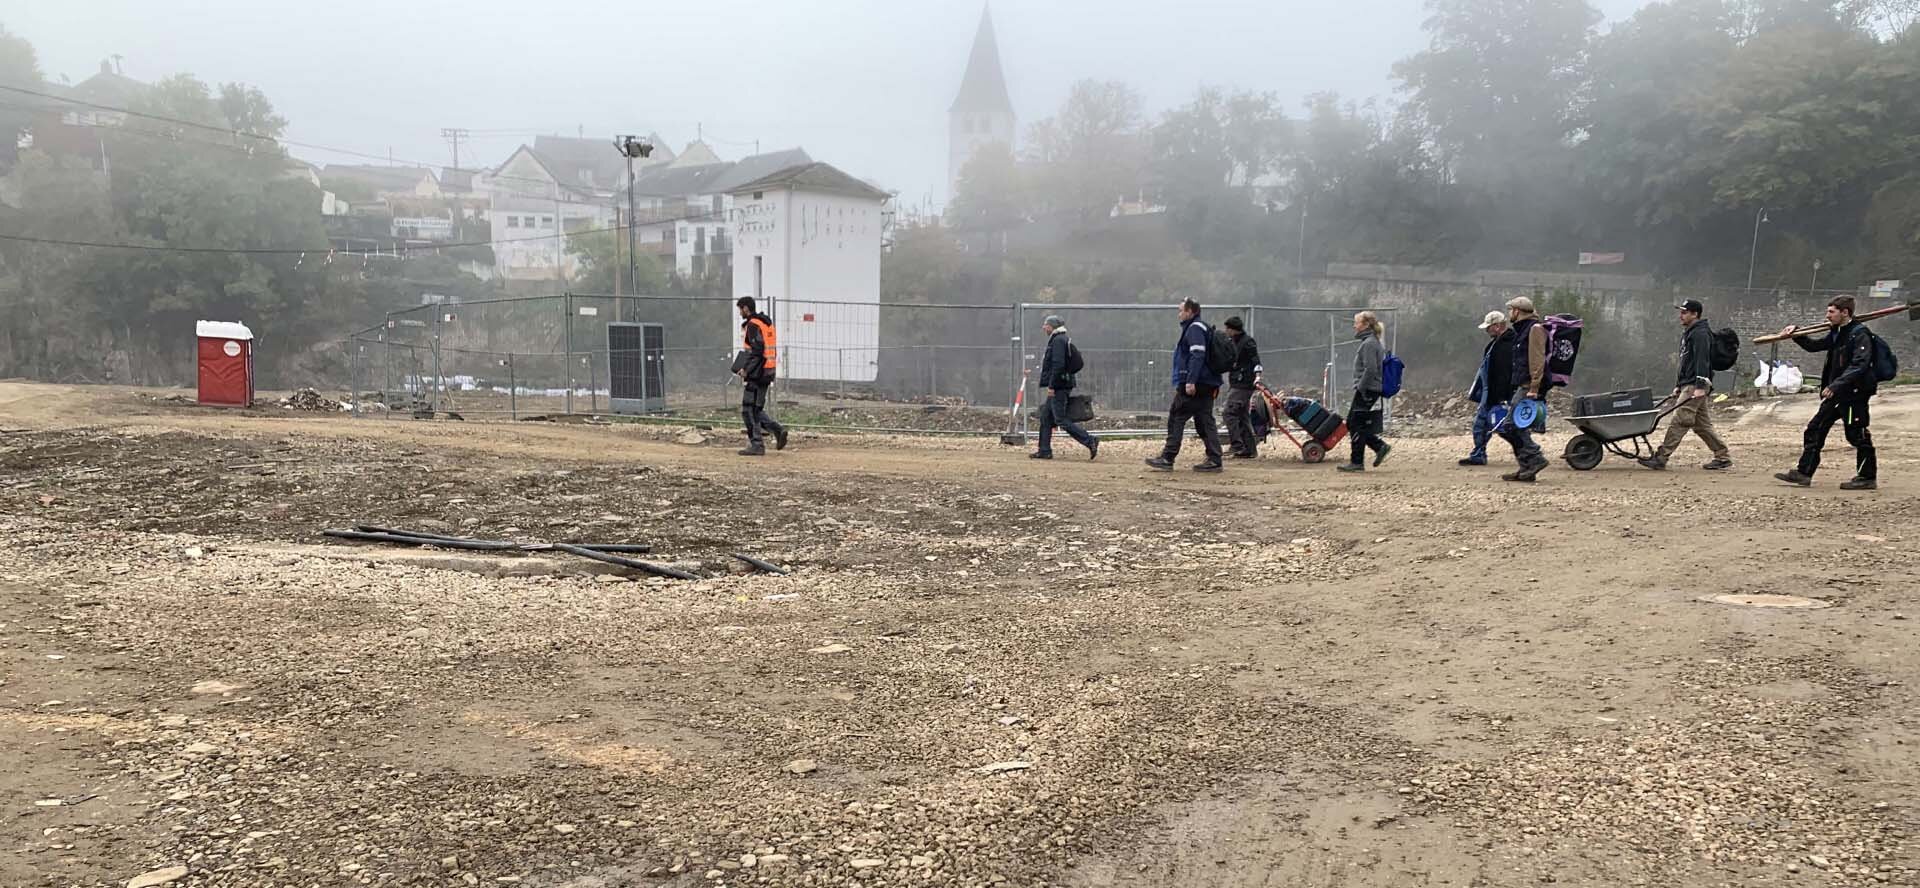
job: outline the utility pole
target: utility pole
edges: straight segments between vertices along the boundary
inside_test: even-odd
[[[469,131],[464,128],[442,128],[441,133],[444,139],[450,142],[452,149],[452,168],[456,170],[460,169],[459,151],[460,143],[463,139],[468,139]]]
[[[1308,213],[1308,199],[1304,196],[1302,197],[1300,226],[1296,257],[1296,273],[1299,279],[1304,281],[1306,274],[1304,263],[1304,243],[1305,239]]]

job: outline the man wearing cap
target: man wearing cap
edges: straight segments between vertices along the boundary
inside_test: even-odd
[[[1701,467],[1707,470],[1725,470],[1733,466],[1729,449],[1713,428],[1709,400],[1713,385],[1712,350],[1712,335],[1710,327],[1703,317],[1704,306],[1698,300],[1686,300],[1675,305],[1683,330],[1680,349],[1678,378],[1673,397],[1679,402],[1672,412],[1667,434],[1653,455],[1638,460],[1641,466],[1662,471],[1690,429],[1712,450],[1713,458]]]
[[[1516,407],[1522,400],[1543,398],[1546,393],[1546,377],[1548,337],[1546,328],[1541,326],[1532,299],[1523,296],[1513,298],[1506,303],[1513,342],[1508,371],[1509,384],[1513,386],[1512,404]],[[1508,421],[1502,423],[1498,433],[1512,448],[1519,466],[1517,471],[1501,476],[1505,481],[1532,483],[1549,462],[1531,436],[1536,426],[1544,428],[1544,414],[1531,425],[1525,425],[1513,420],[1511,412]]]
[[[1049,337],[1041,368],[1039,384],[1047,395],[1041,406],[1038,449],[1029,456],[1034,459],[1052,459],[1051,446],[1053,431],[1056,426],[1062,428],[1075,440],[1087,448],[1091,459],[1097,457],[1099,441],[1080,425],[1069,418],[1069,401],[1076,383],[1075,374],[1078,368],[1072,366],[1070,359],[1075,352],[1070,343],[1064,321],[1059,315],[1049,315],[1043,320],[1042,329]]]
[[[1512,398],[1513,390],[1509,369],[1512,363],[1513,337],[1507,315],[1497,310],[1488,312],[1479,326],[1489,337],[1470,395],[1477,405],[1472,427],[1473,448],[1469,456],[1458,461],[1460,466],[1483,466],[1487,464],[1486,447],[1493,433],[1493,414],[1496,407],[1507,403]]]
[[[1223,325],[1236,346],[1236,362],[1228,377],[1229,392],[1223,411],[1229,442],[1229,454],[1232,458],[1251,459],[1257,457],[1257,441],[1249,408],[1256,386],[1260,383],[1263,370],[1258,353],[1256,340],[1246,333],[1243,320],[1237,315],[1224,320]]]

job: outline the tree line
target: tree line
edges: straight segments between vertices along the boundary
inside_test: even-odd
[[[1356,101],[1315,93],[1293,112],[1271,91],[1206,87],[1185,104],[1149,119],[1137,91],[1123,82],[1078,82],[1056,113],[1029,126],[1017,153],[1005,144],[980,153],[964,168],[947,217],[958,235],[991,246],[996,235],[1047,219],[1099,226],[1120,200],[1163,206],[1185,256],[1204,261],[1238,292],[1256,292],[1334,261],[1567,270],[1580,252],[1626,252],[1629,269],[1683,284],[1743,284],[1753,256],[1755,287],[1810,288],[1817,258],[1820,283],[1841,286],[1920,274],[1920,2],[1913,0],[1670,0],[1649,5],[1605,31],[1585,0],[1429,0],[1426,49],[1394,65],[1398,102]]]
[[[342,339],[393,311],[418,306],[426,292],[459,303],[508,295],[501,281],[483,281],[459,269],[461,261],[493,262],[487,245],[412,251],[402,258],[331,252],[321,213],[321,192],[280,142],[288,123],[259,89],[236,83],[215,87],[184,73],[159,81],[130,101],[130,115],[91,124],[98,155],[34,139],[34,127],[59,117],[60,103],[12,90],[0,98],[0,259],[0,375],[85,382],[184,384],[192,382],[194,320],[243,320],[259,336],[258,367],[264,386],[345,385],[349,376]],[[0,84],[49,94],[31,43],[0,28]],[[569,237],[568,249],[583,259],[582,289],[612,292],[614,236],[600,232]],[[661,292],[671,284],[653,256],[639,262],[642,285]],[[462,241],[487,240],[486,224],[461,226]]]

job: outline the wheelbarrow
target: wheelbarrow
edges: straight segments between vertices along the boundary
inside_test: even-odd
[[[1584,471],[1599,466],[1607,452],[1629,459],[1636,460],[1653,456],[1656,450],[1649,438],[1681,403],[1675,394],[1671,394],[1654,405],[1652,409],[1569,417],[1568,421],[1581,432],[1568,441],[1563,452],[1563,458],[1572,469]],[[1631,444],[1631,451],[1623,446],[1623,442]]]

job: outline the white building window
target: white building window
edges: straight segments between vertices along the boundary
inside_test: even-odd
[[[514,215],[510,215],[506,217],[507,219],[507,228],[516,228],[520,227],[520,217]]]
[[[551,216],[542,216],[540,219],[540,223],[542,227],[552,227],[555,218]]]
[[[688,230],[682,227],[679,231],[679,243],[688,243]]]

